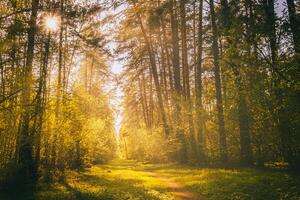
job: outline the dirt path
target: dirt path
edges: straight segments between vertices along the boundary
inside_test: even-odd
[[[200,199],[197,195],[193,193],[188,191],[183,185],[177,182],[176,182],[170,178],[161,175],[154,172],[150,172],[150,176],[157,178],[163,182],[165,183],[172,193],[177,199],[184,200],[200,200]]]

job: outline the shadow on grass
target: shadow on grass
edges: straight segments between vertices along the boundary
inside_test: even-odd
[[[23,184],[18,184],[18,187],[11,188],[4,191],[0,191],[0,199],[3,200],[72,200],[124,200],[129,199],[152,200],[160,200],[157,196],[152,195],[147,188],[142,187],[141,181],[135,180],[124,180],[120,179],[116,180],[109,180],[105,178],[98,176],[90,175],[85,173],[79,172],[74,179],[64,181],[64,182],[51,185],[45,184],[41,184],[37,187],[29,183]]]
[[[83,191],[80,187],[76,187],[76,185],[72,185],[67,182],[64,183],[64,185],[68,191],[74,194],[78,200],[94,199],[117,200],[126,199],[130,199],[134,198],[139,199],[159,200],[159,198],[152,195],[149,192],[146,188],[142,186],[142,182],[138,180],[125,180],[121,179],[115,180],[110,180],[99,176],[91,175],[83,173],[80,173],[77,182],[85,185],[90,188],[93,188],[93,192],[89,192]]]
[[[193,166],[170,164],[157,164],[159,165],[144,164],[133,162],[123,162],[121,165],[118,161],[117,163],[110,163],[109,165],[105,165],[102,169],[109,170],[131,169],[135,171],[154,172],[172,178],[186,186],[190,190],[208,199],[219,200],[233,199],[254,200],[296,200],[300,199],[300,176],[289,171],[284,170],[245,168],[225,168],[221,167],[209,168],[201,168]]]
[[[260,169],[252,168],[217,167],[211,168],[201,168],[194,166],[171,164],[161,164],[155,165],[147,164],[143,165],[143,164],[138,165],[129,162],[123,165],[133,168],[136,171],[145,171],[154,172],[172,178],[186,186],[189,190],[199,194],[201,196],[214,200],[229,200],[233,199],[254,200],[296,200],[300,199],[300,175],[284,169],[274,169],[264,168]],[[110,166],[107,168],[115,169],[114,165]]]
[[[174,178],[178,181],[183,183],[190,190],[208,199],[219,200],[229,200],[234,199],[253,200],[296,200],[300,199],[300,176],[286,171],[270,171],[254,169],[238,169],[234,170],[214,169],[180,169],[173,168],[169,169],[165,169],[160,172]]]
[[[7,188],[4,188],[0,189],[0,199],[3,200],[34,200],[34,194],[36,190],[36,186],[33,182],[20,180],[14,184],[9,185]]]

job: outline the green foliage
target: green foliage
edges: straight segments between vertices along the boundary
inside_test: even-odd
[[[61,134],[63,134],[65,145],[64,152],[62,152],[65,162],[70,163],[70,166],[75,167],[82,167],[94,163],[101,163],[106,162],[115,156],[116,148],[116,140],[113,128],[113,120],[110,109],[105,96],[99,89],[94,88],[94,94],[91,94],[85,90],[83,86],[75,86],[72,90],[72,95],[65,106],[64,113],[65,119],[62,119],[64,123],[62,124]],[[76,146],[80,144],[80,147]]]
[[[176,138],[171,137],[167,139],[163,136],[162,131],[160,128],[149,130],[142,128],[138,129],[134,128],[123,127],[121,131],[121,137],[120,146],[121,156],[127,159],[131,159],[141,161],[154,163],[158,163],[167,162],[175,158],[175,154],[177,148],[178,150],[180,143],[176,142]]]
[[[66,169],[71,168],[82,168],[93,163],[104,163],[111,159],[115,156],[117,147],[114,126],[113,112],[109,104],[108,94],[103,90],[107,80],[104,74],[108,74],[108,70],[104,46],[106,41],[100,30],[102,24],[99,12],[107,9],[105,3],[101,2],[88,1],[84,3],[69,1],[33,1],[5,0],[0,2],[1,27],[0,36],[0,68],[1,74],[0,83],[1,87],[0,100],[0,178],[1,182],[10,181],[17,183],[19,169],[25,170],[21,173],[28,178],[36,180],[41,177],[47,180],[62,178]],[[45,21],[50,16],[58,20],[56,30],[49,33]]]

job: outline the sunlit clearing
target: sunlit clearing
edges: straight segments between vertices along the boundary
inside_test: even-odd
[[[53,32],[58,30],[58,29],[60,25],[60,20],[58,16],[50,15],[51,16],[46,16],[45,19],[45,26],[46,30]]]

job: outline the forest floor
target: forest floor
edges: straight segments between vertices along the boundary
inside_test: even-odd
[[[7,200],[97,200],[183,200],[258,200],[300,200],[300,176],[286,171],[278,170],[238,169],[231,170],[227,169],[203,169],[192,167],[169,164],[160,165],[142,164],[132,161],[125,161],[117,160],[105,165],[98,165],[82,171],[68,171],[64,182],[52,184],[47,184],[39,183],[35,190],[23,189],[14,190],[10,192],[0,192],[0,200]]]

